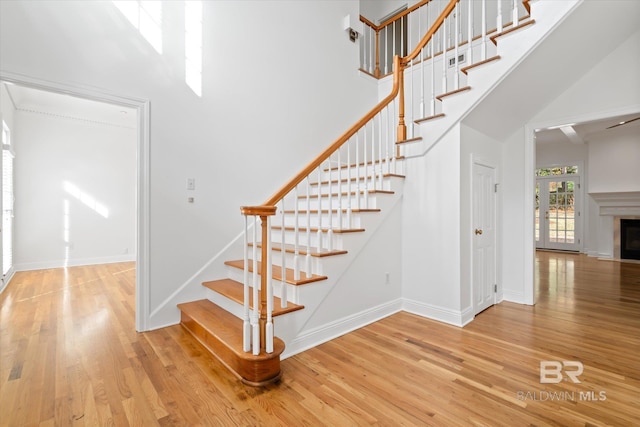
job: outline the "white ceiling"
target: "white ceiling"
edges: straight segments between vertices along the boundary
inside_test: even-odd
[[[611,126],[617,126],[611,129],[618,129],[618,132],[623,130],[637,134],[640,129],[640,119],[626,124],[620,125],[620,123],[640,117],[640,113],[635,113],[581,123],[571,123],[555,126],[551,129],[544,129],[536,132],[536,144],[565,143],[571,142],[576,143],[586,143],[594,136],[608,131]]]
[[[3,83],[16,110],[81,121],[128,128],[136,128],[137,110],[117,105],[94,101],[69,95],[45,91],[7,83]]]

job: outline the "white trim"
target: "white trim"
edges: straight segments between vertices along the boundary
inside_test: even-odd
[[[65,94],[95,101],[125,106],[137,110],[138,119],[137,152],[137,225],[136,229],[137,239],[136,282],[136,331],[144,331],[148,329],[149,319],[149,299],[150,295],[149,270],[150,227],[149,223],[150,201],[150,183],[149,130],[150,126],[149,117],[149,100],[113,94],[100,89],[49,81],[3,70],[0,74],[1,81],[61,94]]]
[[[12,266],[7,272],[0,280],[0,295],[5,290],[15,274],[16,271],[14,267]]]
[[[403,299],[403,304],[402,309],[410,313],[423,317],[442,322],[455,326],[461,327],[473,320],[473,308],[468,307],[461,311],[429,304],[414,300],[407,299]]]
[[[346,317],[300,333],[291,343],[287,343],[287,347],[280,359],[284,359],[314,347],[365,326],[402,311],[402,299],[397,299]]]
[[[127,254],[123,255],[89,258],[71,259],[67,260],[63,259],[38,262],[23,263],[14,265],[16,271],[28,271],[79,266],[105,264],[124,262],[135,262],[136,258],[135,254]]]

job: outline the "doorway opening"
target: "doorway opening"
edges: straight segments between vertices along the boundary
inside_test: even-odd
[[[89,101],[127,110],[131,110],[135,116],[134,122],[135,146],[135,171],[133,175],[135,179],[135,188],[134,203],[136,279],[136,330],[143,331],[148,329],[149,309],[148,305],[149,285],[149,263],[148,259],[149,241],[149,147],[149,101],[147,100],[120,96],[79,87],[35,79],[21,75],[16,75],[9,73],[1,73],[0,78],[0,84],[13,85],[24,88],[37,90],[46,93],[50,96],[56,95],[76,98],[85,102]],[[69,191],[70,186],[66,184],[65,189],[69,195],[69,199],[104,216],[105,210],[100,208],[99,200],[83,191],[73,193]],[[79,189],[82,183],[75,183],[74,189]],[[15,195],[20,198],[20,193]]]

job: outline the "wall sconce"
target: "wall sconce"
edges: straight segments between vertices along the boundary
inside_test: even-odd
[[[350,41],[355,42],[358,38],[359,34],[363,34],[363,26],[362,22],[358,19],[353,19],[352,15],[348,15],[344,17],[343,25],[343,29],[347,31],[349,36]]]

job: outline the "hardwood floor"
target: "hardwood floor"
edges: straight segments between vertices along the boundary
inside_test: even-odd
[[[0,426],[40,426],[267,425],[439,425],[505,425],[638,425],[640,414],[640,264],[600,261],[582,255],[538,252],[536,264],[538,303],[533,307],[504,302],[488,309],[462,329],[404,313],[400,313],[283,361],[281,383],[258,389],[243,385],[179,326],[145,333],[134,332],[134,264],[128,263],[18,273],[0,298]],[[569,377],[577,365],[566,366],[564,380],[558,383],[540,383],[540,361],[578,361],[585,367],[576,384]],[[545,380],[555,380],[554,371],[546,371]]]

